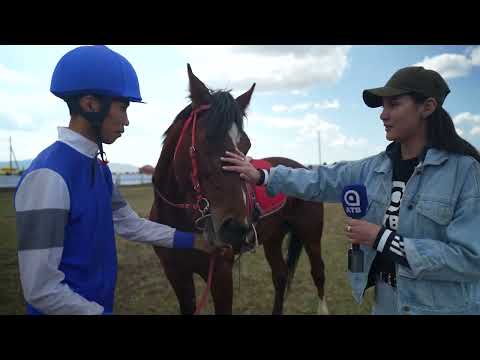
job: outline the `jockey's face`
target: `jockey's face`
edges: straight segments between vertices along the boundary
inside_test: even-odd
[[[102,124],[102,129],[101,134],[103,143],[111,144],[119,138],[125,130],[124,127],[129,125],[127,110],[129,102],[125,100],[113,100],[111,104],[110,110],[107,116],[104,120]]]

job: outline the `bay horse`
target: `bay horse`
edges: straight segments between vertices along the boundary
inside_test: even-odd
[[[210,254],[197,250],[184,250],[154,247],[178,300],[181,314],[194,314],[197,309],[193,273],[199,274],[206,282],[211,265],[211,293],[216,314],[232,314],[233,292],[232,270],[235,257],[255,242],[263,245],[266,258],[270,267],[275,293],[272,314],[282,314],[285,294],[288,290],[303,246],[307,252],[311,267],[311,275],[317,289],[319,300],[318,313],[328,313],[324,291],[325,278],[323,261],[321,255],[321,239],[323,227],[323,204],[285,197],[283,206],[270,214],[262,214],[252,201],[252,188],[235,173],[222,170],[220,157],[226,152],[238,150],[247,155],[251,143],[243,128],[243,122],[255,85],[236,99],[226,90],[211,91],[194,75],[189,64],[187,65],[191,103],[179,113],[164,135],[163,147],[153,175],[154,199],[149,218],[154,221],[168,225],[183,231],[199,232],[199,222],[207,223],[214,245],[229,244],[232,250],[217,256],[213,267]],[[288,158],[273,157],[262,159],[273,167],[280,164],[295,168],[304,166]],[[282,241],[287,234],[291,234],[286,261],[282,254]]]

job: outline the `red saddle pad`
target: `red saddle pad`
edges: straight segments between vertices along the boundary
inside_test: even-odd
[[[283,193],[279,193],[273,197],[269,196],[266,191],[266,186],[255,186],[255,192],[256,200],[260,208],[262,215],[267,214],[279,209],[285,204],[287,197]],[[260,169],[269,169],[273,166],[267,161],[263,160],[253,160],[252,158],[251,163],[255,168]]]

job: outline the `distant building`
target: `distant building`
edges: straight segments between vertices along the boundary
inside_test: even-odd
[[[150,165],[146,165],[139,168],[139,172],[140,174],[144,174],[153,175],[155,170],[155,168]]]

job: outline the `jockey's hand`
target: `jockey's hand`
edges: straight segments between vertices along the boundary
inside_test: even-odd
[[[257,170],[250,162],[251,158],[246,156],[238,150],[237,153],[226,151],[226,156],[220,158],[223,162],[231,164],[231,165],[222,166],[222,169],[229,171],[233,171],[239,173],[241,178],[248,182],[256,185],[260,179],[261,175],[259,170]]]
[[[215,247],[211,246],[208,240],[204,237],[203,233],[195,233],[194,236],[194,248],[205,252],[210,254],[211,253],[215,251]]]

